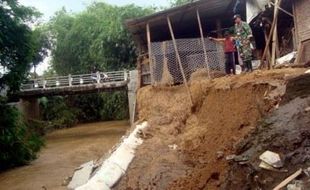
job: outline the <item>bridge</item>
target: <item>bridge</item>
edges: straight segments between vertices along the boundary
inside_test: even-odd
[[[32,119],[36,119],[40,117],[39,103],[38,99],[41,97],[56,96],[60,96],[93,93],[106,92],[126,90],[128,93],[129,110],[131,122],[133,122],[133,119],[135,106],[137,82],[137,76],[138,72],[136,70],[132,71],[128,71],[124,70],[125,71],[102,72],[98,72],[89,74],[75,75],[61,76],[42,78],[32,79],[27,81],[21,85],[20,91],[17,95],[20,97],[19,108],[24,114],[28,118]]]
[[[113,91],[122,90],[126,89],[128,84],[130,80],[130,72],[126,71],[114,71],[112,72],[98,72],[89,74],[75,75],[61,76],[44,78],[40,78],[29,80],[21,85],[20,91],[18,95],[23,98],[36,97],[48,96],[63,95],[70,95],[88,93],[107,91]]]

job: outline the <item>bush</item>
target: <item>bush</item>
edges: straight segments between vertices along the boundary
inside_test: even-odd
[[[40,102],[41,109],[43,114],[42,113],[43,120],[48,122],[52,126],[48,126],[54,129],[66,128],[71,127],[77,123],[78,121],[77,119],[78,111],[77,109],[71,108],[67,105],[64,97],[53,97],[49,98],[42,98]]]
[[[32,160],[36,158],[36,154],[40,149],[44,145],[43,140],[33,127],[30,124],[26,123],[24,119],[19,112],[15,107],[9,106],[4,101],[0,101],[0,151],[0,170],[22,165],[26,164]]]
[[[60,97],[42,98],[40,102],[42,112],[43,120],[48,122],[50,128],[54,129],[71,127],[78,123],[102,121],[119,120],[128,119],[129,116],[128,111],[128,107],[127,96],[126,92],[115,92],[113,93],[92,94],[84,95],[79,95],[64,97]]]

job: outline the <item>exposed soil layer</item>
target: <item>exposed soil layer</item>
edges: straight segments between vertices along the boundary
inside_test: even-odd
[[[275,106],[280,103],[286,91],[286,85],[289,80],[293,80],[302,73],[304,73],[304,69],[285,69],[264,72],[260,71],[249,74],[208,80],[204,78],[194,77],[190,84],[190,89],[193,102],[192,107],[185,86],[155,88],[150,86],[140,89],[138,93],[138,101],[139,119],[149,121],[151,127],[144,131],[145,143],[139,147],[135,158],[126,174],[114,189],[231,189],[235,183],[226,183],[227,178],[234,182],[233,175],[235,165],[228,162],[225,157],[229,155],[238,153],[242,144],[248,140],[258,130],[256,126],[262,122],[262,118],[268,117],[273,111]],[[242,179],[238,185],[242,185]]]
[[[242,165],[232,162],[225,189],[247,189],[272,189],[284,179],[301,168],[306,169],[310,166],[310,110],[308,110],[310,106],[310,75],[304,75],[288,81],[287,89],[280,107],[267,117],[248,138],[238,145],[236,151],[237,153],[249,158],[249,161]],[[266,150],[274,151],[280,154],[284,162],[284,165],[281,172],[264,170],[258,167],[260,162],[258,158]],[[310,185],[309,181],[304,181],[304,189],[310,189]],[[301,180],[304,178],[302,175]]]

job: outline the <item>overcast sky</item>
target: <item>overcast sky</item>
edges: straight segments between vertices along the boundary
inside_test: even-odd
[[[78,12],[82,11],[91,3],[95,1],[93,0],[19,0],[20,3],[27,6],[31,6],[37,8],[42,14],[43,12],[43,19],[44,21],[48,21],[50,17],[52,17],[55,12],[59,10],[63,7],[65,7],[67,11]],[[98,1],[103,2],[101,1],[111,4],[118,5],[135,4],[139,6],[168,6],[170,1],[166,0],[96,0],[98,3]],[[44,62],[38,65],[37,70],[38,75],[42,75],[44,71],[48,68],[49,64],[48,63],[50,59],[51,58],[47,58]]]
[[[75,12],[79,12],[85,9],[87,5],[95,1],[93,0],[18,0],[21,4],[34,7],[44,14],[44,20],[48,20],[54,13],[64,7],[69,11]],[[165,6],[169,5],[169,1],[167,0],[96,0],[96,1],[109,3],[110,4],[118,5],[135,4],[141,6]]]

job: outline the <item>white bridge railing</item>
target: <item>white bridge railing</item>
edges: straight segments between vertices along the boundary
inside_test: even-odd
[[[111,72],[98,72],[90,74],[77,75],[59,76],[46,78],[42,78],[32,79],[26,82],[21,85],[21,91],[30,91],[38,89],[45,89],[58,88],[65,87],[80,86],[94,84],[114,83],[118,82],[127,81],[129,78],[129,72],[127,71],[115,71]]]

